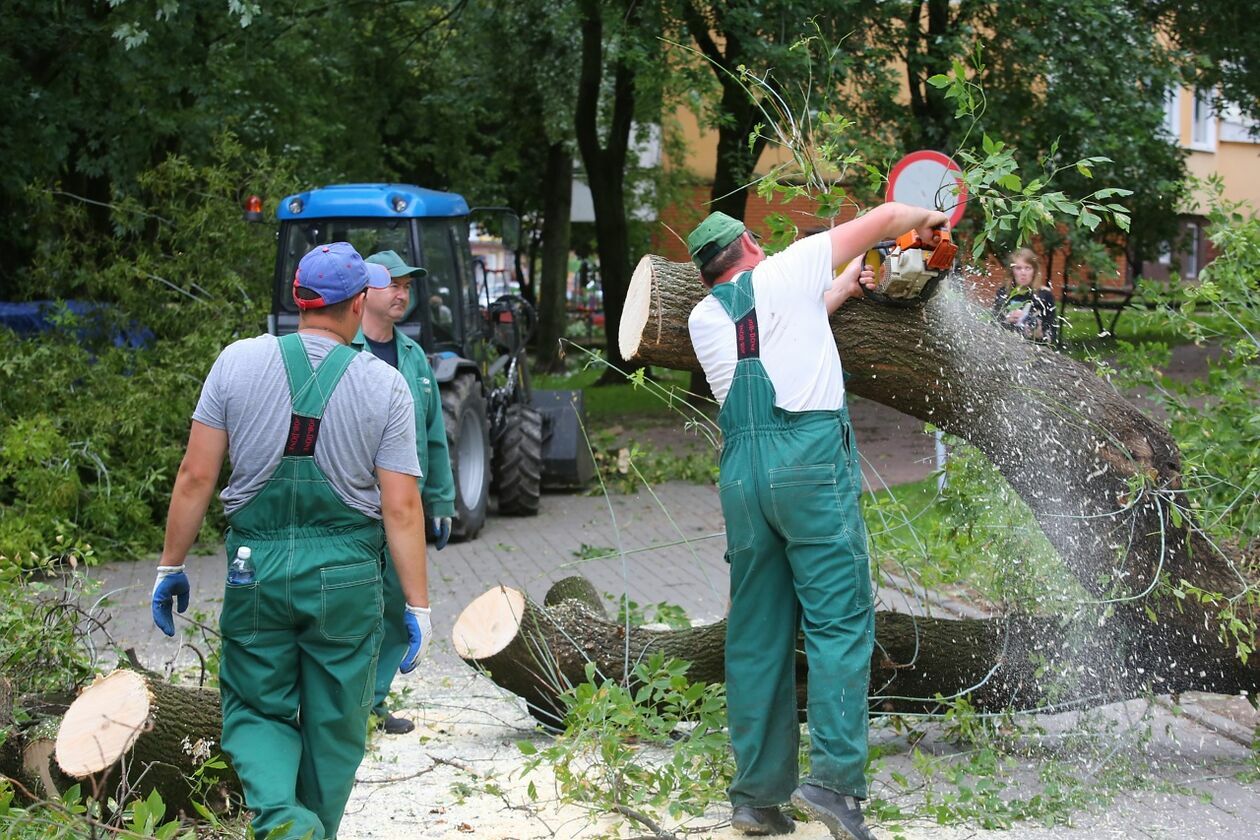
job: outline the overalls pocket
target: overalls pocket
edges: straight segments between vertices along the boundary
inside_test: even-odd
[[[718,490],[726,528],[727,549],[725,557],[729,564],[732,554],[751,548],[753,539],[753,530],[742,479],[738,479],[719,485]]]
[[[258,582],[245,584],[225,584],[224,599],[219,621],[220,631],[224,639],[243,645],[251,643],[257,634],[258,618]]]
[[[771,499],[780,530],[788,540],[798,543],[826,543],[838,540],[844,532],[845,521],[838,493],[835,463],[773,468],[768,473]]]
[[[860,494],[862,489],[862,481],[860,459],[852,426],[851,421],[844,419],[841,423],[842,429],[842,436],[844,443],[844,451],[847,462],[847,475],[849,483],[854,492]]]
[[[382,612],[382,588],[379,563],[375,559],[363,562],[341,566],[325,567],[320,570],[321,579],[320,632],[325,639],[332,641],[360,641],[377,629]]]

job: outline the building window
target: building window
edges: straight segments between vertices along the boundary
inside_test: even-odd
[[[1218,140],[1226,142],[1251,143],[1260,143],[1260,124],[1254,119],[1244,114],[1241,108],[1235,103],[1227,103],[1220,114],[1220,123],[1218,133]]]
[[[1171,241],[1165,240],[1159,244],[1158,258],[1158,263],[1166,268],[1171,266],[1173,251]]]
[[[1199,254],[1199,226],[1197,222],[1187,222],[1184,231],[1184,240],[1187,244],[1183,262],[1183,277],[1187,279],[1198,277],[1200,267]]]
[[[1164,120],[1163,129],[1173,142],[1180,142],[1181,137],[1180,124],[1180,89],[1175,86],[1171,86],[1165,90],[1164,99]]]
[[[1191,136],[1191,148],[1203,151],[1215,151],[1216,145],[1216,122],[1212,104],[1212,92],[1208,90],[1195,90],[1193,101]]]

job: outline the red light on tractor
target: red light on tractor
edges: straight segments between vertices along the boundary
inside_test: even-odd
[[[262,209],[262,199],[257,195],[250,195],[246,201],[244,207],[244,220],[252,222],[260,222],[263,220]]]

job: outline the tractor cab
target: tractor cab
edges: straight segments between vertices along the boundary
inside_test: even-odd
[[[485,266],[473,260],[470,245],[470,210],[462,196],[403,184],[346,184],[317,188],[285,197],[278,206],[279,231],[269,331],[280,336],[297,330],[299,313],[292,296],[292,282],[300,259],[317,245],[346,240],[365,258],[382,251],[394,251],[405,264],[425,268],[428,276],[413,280],[409,310],[397,327],[425,349],[439,386],[456,493],[452,538],[473,539],[484,524],[492,483],[501,515],[536,515],[543,481],[558,486],[583,483],[594,473],[588,450],[580,434],[581,392],[540,392],[537,408],[529,386],[526,344],[534,320],[532,307],[518,296],[503,295],[491,301]],[[506,231],[519,222],[511,211],[491,210]],[[473,271],[480,266],[480,284]]]
[[[364,258],[381,251],[393,250],[407,264],[426,268],[428,275],[413,282],[409,311],[397,327],[431,354],[452,353],[463,356],[473,334],[480,335],[483,323],[469,256],[469,208],[461,196],[412,186],[381,184],[354,184],[325,187],[285,197],[278,210],[280,229],[273,299],[271,331],[280,335],[296,330],[298,311],[292,297],[291,284],[299,260],[315,246],[338,241],[350,242]]]

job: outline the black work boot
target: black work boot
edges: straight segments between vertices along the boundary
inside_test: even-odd
[[[843,795],[812,784],[803,784],[796,789],[791,796],[792,803],[812,818],[822,821],[837,840],[876,840],[865,825],[859,801],[855,797]]]
[[[396,716],[391,713],[386,712],[384,716],[379,721],[377,727],[380,731],[393,735],[407,734],[414,730],[415,726],[413,722],[407,719]]]
[[[731,823],[732,827],[744,834],[756,836],[779,835],[791,833],[795,830],[795,823],[782,813],[778,806],[758,807],[742,805],[734,807]]]

